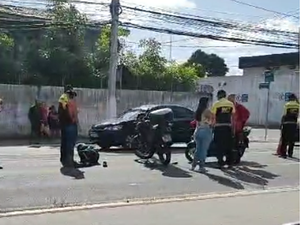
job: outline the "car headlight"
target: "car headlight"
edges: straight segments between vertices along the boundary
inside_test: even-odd
[[[121,130],[122,128],[122,126],[121,125],[118,125],[114,126],[107,127],[103,130]]]

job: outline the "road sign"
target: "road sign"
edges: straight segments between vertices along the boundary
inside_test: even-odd
[[[248,102],[248,94],[242,94],[241,97],[241,102]]]
[[[267,83],[274,82],[274,71],[270,70],[268,70],[264,72],[265,82]]]
[[[289,96],[293,93],[287,92],[286,92],[284,96],[286,102],[289,101]]]
[[[268,82],[264,82],[259,84],[259,89],[269,89],[270,85],[270,83]]]

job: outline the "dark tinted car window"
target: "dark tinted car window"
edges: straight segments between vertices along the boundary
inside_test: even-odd
[[[131,110],[133,111],[128,111],[123,114],[119,117],[119,119],[124,120],[133,120],[137,119],[137,116],[143,111],[137,110]]]
[[[189,109],[183,107],[179,107],[176,106],[172,107],[171,107],[173,111],[174,115],[174,118],[186,118],[193,119],[194,115],[194,112]]]

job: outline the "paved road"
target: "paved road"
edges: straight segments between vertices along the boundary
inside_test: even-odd
[[[137,158],[131,154],[124,154],[102,153],[100,161],[106,160],[109,168],[104,168],[100,166],[82,169],[83,173],[84,179],[75,179],[69,176],[63,176],[60,171],[58,148],[43,147],[39,148],[17,147],[0,147],[0,157],[4,170],[0,170],[0,208],[2,212],[10,209],[34,207],[58,207],[70,204],[97,203],[135,198],[189,194],[197,194],[215,192],[225,192],[243,189],[263,189],[269,187],[291,186],[299,184],[299,160],[284,160],[271,155],[276,147],[276,143],[252,143],[251,149],[245,157],[244,162],[235,172],[223,172],[213,168],[209,168],[209,173],[205,175],[189,171],[190,166],[182,154],[173,154],[173,161],[179,164],[170,166],[166,169],[155,163],[145,164],[133,161]],[[299,148],[295,152],[295,156],[299,158]],[[213,167],[213,162],[208,165]]]
[[[238,225],[263,225],[270,224],[279,225],[287,223],[299,221],[299,191],[276,194],[267,194],[244,197],[237,197],[213,199],[199,201],[161,204],[104,209],[80,211],[62,213],[15,217],[7,218],[1,218],[0,225],[17,225],[21,224],[28,225],[61,225],[65,224],[80,225],[125,225],[123,224],[137,225],[141,224],[148,225],[155,225],[159,224],[172,225],[179,225],[183,224],[196,225],[202,224],[209,225],[223,224]]]

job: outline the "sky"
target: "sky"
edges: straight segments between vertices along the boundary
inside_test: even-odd
[[[121,5],[151,8],[151,10],[160,11],[164,10],[220,19],[230,21],[236,21],[256,25],[262,25],[268,28],[272,28],[295,31],[299,31],[299,20],[291,16],[284,16],[238,3],[233,0],[137,0],[120,0]],[[242,71],[238,69],[238,61],[239,57],[289,52],[294,51],[290,49],[283,49],[257,46],[245,45],[229,42],[223,42],[197,38],[192,38],[181,36],[161,34],[143,30],[132,29],[129,37],[126,39],[127,47],[138,53],[141,51],[138,47],[138,43],[140,39],[149,38],[155,38],[162,43],[163,54],[166,58],[182,62],[188,59],[195,50],[200,49],[208,53],[214,53],[224,58],[229,68],[228,75],[241,75]],[[239,0],[239,1],[264,8],[269,10],[292,15],[299,16],[299,0]],[[120,21],[126,21],[148,25],[155,23],[165,27],[170,27],[174,29],[190,29],[185,25],[178,25],[162,23],[151,18],[145,18],[140,14],[127,13],[124,8],[123,13],[120,17]],[[109,13],[107,9],[102,6],[87,4],[76,4],[79,10],[89,15],[92,19],[103,20],[109,19]],[[0,0],[0,3],[12,4],[16,5],[36,8],[45,6],[44,0]],[[95,0],[92,2],[104,2],[108,3],[110,0]],[[245,35],[255,36],[254,33]]]

